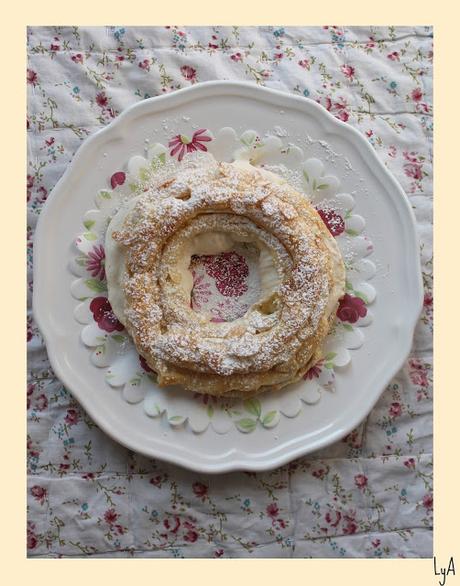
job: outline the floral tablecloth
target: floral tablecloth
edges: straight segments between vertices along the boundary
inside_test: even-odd
[[[28,257],[28,378],[27,395],[28,515],[27,544],[29,557],[428,557],[432,556],[433,491],[432,486],[432,76],[433,45],[431,27],[146,27],[35,27],[28,29],[28,112],[27,243]],[[31,310],[33,237],[37,220],[49,194],[83,140],[137,101],[215,78],[245,80],[314,99],[340,119],[358,128],[409,195],[418,222],[425,293],[423,312],[416,330],[411,355],[366,420],[343,440],[323,450],[266,473],[236,473],[214,476],[202,475],[138,455],[117,444],[101,432],[53,374]]]

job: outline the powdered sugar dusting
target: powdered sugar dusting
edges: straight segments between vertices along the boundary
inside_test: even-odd
[[[284,363],[281,371],[286,381],[308,362],[313,350],[326,334],[329,316],[326,311],[333,282],[328,248],[322,243],[327,236],[323,224],[306,200],[288,184],[275,185],[258,172],[239,169],[230,164],[219,163],[209,154],[193,153],[185,157],[180,168],[175,165],[167,165],[152,177],[146,191],[140,195],[134,209],[127,215],[122,229],[114,232],[112,236],[121,245],[127,247],[127,269],[129,276],[125,285],[127,327],[143,355],[160,376],[176,368],[189,369],[190,373],[212,373],[226,377],[237,376],[234,382],[242,390],[254,390],[256,375],[273,369],[275,365]],[[174,282],[174,264],[169,272],[172,283],[166,285],[165,266],[160,270],[165,244],[172,249],[176,238],[187,238],[188,226],[209,214],[219,220],[220,229],[251,232],[273,251],[284,279],[272,296],[250,308],[245,316],[230,323],[210,323],[191,310],[187,299]]]

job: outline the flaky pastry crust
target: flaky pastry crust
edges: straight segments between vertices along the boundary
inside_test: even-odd
[[[256,169],[242,169],[230,163],[217,163],[211,155],[185,159],[181,169],[159,176],[146,192],[140,195],[120,219],[115,217],[106,234],[123,252],[123,278],[119,280],[124,302],[123,315],[116,314],[131,335],[138,350],[157,375],[160,387],[178,384],[189,390],[217,396],[246,397],[268,390],[276,390],[298,380],[321,356],[321,346],[333,322],[339,300],[344,292],[345,271],[337,245],[318,214],[304,196],[286,183],[276,183]],[[279,276],[278,286],[269,291],[240,318],[232,322],[216,323],[190,308],[190,290],[186,285],[192,238],[207,233],[229,233],[243,242],[251,242],[269,253]],[[111,295],[110,265],[108,254],[109,300]]]

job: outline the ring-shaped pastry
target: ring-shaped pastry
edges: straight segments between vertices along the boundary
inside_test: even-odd
[[[259,392],[278,389],[299,379],[321,355],[321,345],[333,322],[338,302],[344,291],[345,273],[342,259],[336,243],[318,214],[305,197],[275,175],[251,167],[228,163],[217,163],[210,154],[185,158],[181,168],[159,174],[147,191],[119,211],[109,226],[106,239],[106,268],[111,306],[132,337],[137,349],[157,375],[160,386],[179,384],[192,391],[221,396],[250,396]],[[189,268],[191,256],[231,250],[236,243],[257,247],[259,255],[262,296],[242,317],[230,322],[216,323],[190,307],[190,295],[193,283]]]

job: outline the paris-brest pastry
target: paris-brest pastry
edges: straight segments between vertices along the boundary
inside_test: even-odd
[[[339,299],[344,295],[345,272],[338,245],[308,199],[275,174],[245,164],[218,162],[208,152],[187,156],[178,167],[161,169],[151,180],[147,190],[122,207],[111,221],[106,235],[106,268],[109,298],[114,312],[130,334],[138,351],[156,374],[159,386],[178,385],[195,392],[226,397],[246,397],[269,390],[276,390],[298,380],[321,356],[321,346],[333,323]],[[261,296],[242,317],[229,322],[215,323],[208,314],[192,310],[190,301],[193,279],[189,268],[192,255],[209,255],[231,250],[241,242],[258,248]]]

